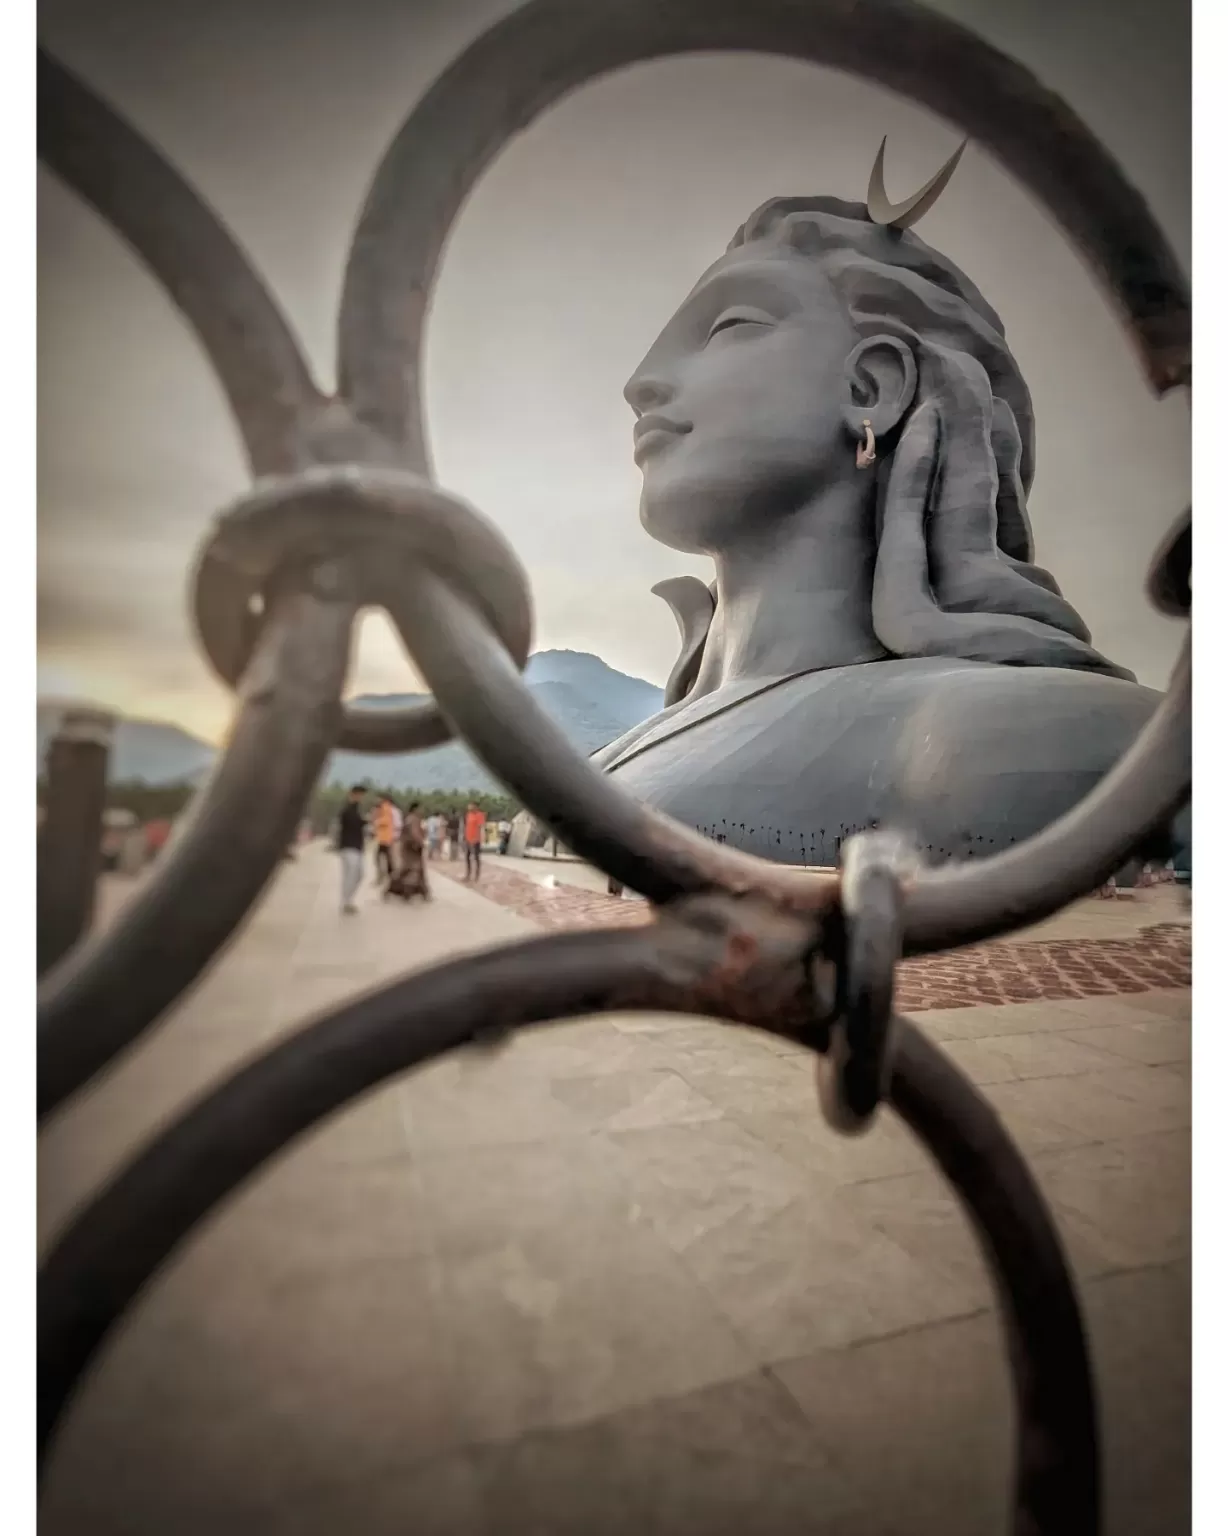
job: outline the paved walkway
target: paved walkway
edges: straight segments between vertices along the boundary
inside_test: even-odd
[[[376,1093],[291,1152],[200,1232],[136,1308],[67,1419],[46,1483],[43,1536],[194,1536],[198,1533],[559,1534],[966,1536],[1006,1530],[1010,1414],[1002,1342],[978,1255],[944,1184],[889,1116],[858,1142],[835,1138],[815,1112],[810,1062],[793,1049],[715,1024],[655,1015],[592,1018],[523,1037],[496,1057],[457,1056]],[[982,1083],[1028,1154],[1056,1211],[1079,1277],[1100,1375],[1111,1536],[1169,1536],[1189,1526],[1189,991],[1170,989],[924,1012],[917,1019]],[[317,850],[286,866],[259,914],[221,964],[163,1028],[45,1134],[39,1171],[43,1240],[90,1187],[201,1086],[314,1011],[401,970],[540,930],[524,916],[444,879],[431,906],[370,903],[352,920],[336,913],[336,861]],[[1168,893],[1142,893],[1158,905],[1117,923],[1175,922]],[[1083,936],[1080,909],[1044,937]]]

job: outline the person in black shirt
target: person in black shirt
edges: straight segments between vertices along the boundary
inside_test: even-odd
[[[340,814],[339,831],[339,846],[341,862],[341,896],[343,913],[352,914],[357,911],[354,899],[362,879],[363,853],[365,839],[366,823],[362,808],[365,786],[354,785]]]

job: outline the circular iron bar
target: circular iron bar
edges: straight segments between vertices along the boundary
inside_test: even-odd
[[[254,598],[262,597],[287,564],[302,565],[330,558],[344,560],[358,586],[359,606],[387,606],[410,579],[407,570],[425,564],[469,594],[519,671],[526,662],[532,641],[532,613],[528,579],[516,555],[493,524],[459,499],[417,476],[395,468],[349,465],[313,468],[294,476],[261,480],[217,520],[200,561],[194,585],[196,619],[202,645],[225,680],[234,686],[248,663],[251,650],[235,651],[232,637],[242,630]],[[418,749],[448,741],[454,734],[433,702],[397,709],[396,751]],[[251,628],[251,645],[259,632],[259,622]]]
[[[830,1125],[844,1134],[867,1131],[889,1084],[895,970],[902,949],[901,878],[910,861],[910,851],[895,834],[879,832],[851,841],[843,878],[841,924],[830,952],[834,957],[837,987],[829,1048],[819,1056],[816,1067],[820,1104]]]
[[[798,909],[829,910],[840,898],[832,876],[783,867],[713,842],[646,808],[593,769],[524,688],[512,663],[473,607],[428,571],[422,570],[392,600],[389,610],[411,654],[448,717],[481,761],[567,846],[618,882],[658,903],[710,888],[759,892]],[[902,937],[906,954],[959,945],[1039,921],[1099,884],[1123,864],[1142,838],[1179,809],[1189,795],[1190,678],[1187,646],[1166,697],[1123,759],[1079,805],[1032,839],[1002,854],[956,866],[904,871]]]
[[[38,151],[40,159],[118,233],[184,316],[221,383],[254,476],[279,475],[344,458],[384,464],[398,459],[388,444],[360,428],[341,403],[327,399],[314,383],[292,329],[252,263],[214,211],[172,164],[119,114],[61,64],[40,50],[38,56]],[[197,619],[210,637],[209,658],[223,680],[233,687],[254,647],[259,621],[237,596],[231,571],[206,561],[197,578]],[[393,710],[345,709],[334,745],[360,751],[399,752],[449,740],[446,724],[431,704]]]
[[[711,844],[632,802],[574,752],[520,683],[515,620],[471,569],[398,564],[396,531],[360,532],[380,497],[366,469],[339,476],[354,492],[309,579],[303,563],[311,524],[244,576],[222,557],[238,519],[200,564],[196,610],[215,663],[242,682],[242,705],[229,751],[150,884],[109,935],[75,953],[47,979],[40,1002],[40,1114],[52,1108],[140,1033],[207,964],[268,881],[330,746],[424,744],[424,717],[345,713],[339,699],[363,571],[336,552],[350,526],[356,559],[387,536],[385,605],[435,692],[445,719],[563,840],[621,882],[662,903],[703,891],[760,892],[807,917],[715,895],[681,903],[649,930],[545,939],[426,972],[311,1025],[215,1090],[153,1144],[68,1228],[42,1272],[39,1438],[45,1444],[69,1393],[113,1323],[196,1221],[291,1138],[385,1077],[491,1030],[614,1007],[672,1008],[774,1027],[826,1049],[832,1036],[812,1017],[833,935],[814,923],[840,900],[836,883]],[[850,70],[922,102],[971,135],[1040,199],[1091,266],[1160,392],[1189,380],[1189,309],[1183,275],[1145,205],[1077,117],[1022,69],[960,26],[899,0],[765,0],[750,10],[729,0],[533,0],[470,47],[406,119],[377,173],[350,251],[339,325],[340,402],[319,396],[286,323],[233,239],[159,154],[58,65],[40,61],[40,152],[135,248],[191,322],[222,381],[256,473],[296,473],[345,460],[429,470],[420,388],[421,335],[439,256],[463,199],[504,142],[575,87],[631,63],[696,51],[762,51]],[[986,1247],[1005,1308],[1018,1407],[1016,1534],[1095,1529],[1098,1513],[1094,1406],[1081,1321],[1061,1247],[1020,1157],[981,1098],[907,1020],[895,1020],[889,1095],[957,1187]],[[975,864],[903,875],[902,943],[910,952],[973,940],[1046,916],[1105,877],[1189,794],[1189,644],[1165,701],[1122,761],[1081,805],[1023,846]],[[1189,523],[1161,550],[1150,585],[1166,612],[1189,611]],[[270,618],[251,616],[246,578],[256,579]],[[317,483],[308,476],[279,485],[274,501]]]
[[[481,175],[508,142],[579,86],[636,63],[696,52],[758,52],[834,67],[888,87],[944,117],[991,155],[1039,200],[1088,264],[1130,334],[1152,387],[1161,392],[1189,379],[1190,313],[1184,274],[1149,209],[1112,157],[1068,106],[1024,68],[966,27],[906,0],[623,0],[532,0],[483,34],[446,70],[405,119],[377,170],[360,217],[345,278],[338,329],[338,389],[364,424],[400,449],[409,467],[430,473],[422,394],[421,340],[440,258],[459,210]]]
[[[1190,314],[1184,274],[1161,230],[1112,157],[1069,107],[1025,70],[968,29],[904,0],[766,0],[750,9],[731,0],[582,0],[533,0],[479,38],[439,79],[402,123],[376,173],[354,237],[343,293],[338,340],[340,389],[360,422],[399,447],[409,465],[430,473],[420,380],[424,326],[441,253],[464,200],[502,146],[581,84],[637,62],[696,51],[758,51],[840,68],[890,87],[949,119],[991,154],[1038,198],[1084,258],[1131,336],[1153,388],[1161,392],[1189,381]],[[1086,802],[1027,844],[988,858],[917,875],[908,892],[903,932],[907,950],[963,943],[1040,919],[1104,881],[1153,827],[1181,808],[1189,792],[1188,670],[1178,667],[1171,697],[1120,765]],[[657,900],[715,881],[821,905],[829,898],[771,864],[752,871],[698,851],[616,807],[612,789],[580,788],[574,750],[567,765],[532,774],[517,732],[498,740],[465,696],[477,679],[426,665],[423,625],[408,644],[445,710],[487,766],[566,842],[617,880]],[[538,736],[545,719],[514,680],[505,676],[502,716]],[[620,849],[613,825],[639,836],[636,850]],[[551,755],[567,750],[560,733],[552,732]]]
[[[511,660],[472,605],[429,570],[419,569],[389,603],[389,610],[415,663],[470,749],[570,849],[623,885],[658,904],[703,891],[770,894],[789,906],[818,912],[833,909],[839,898],[838,882],[830,875],[789,869],[721,845],[648,808],[591,766],[524,686]]]
[[[283,473],[306,465],[304,429],[323,403],[286,318],[237,242],[206,203],[157,149],[67,69],[40,50],[37,75],[37,134],[39,158],[110,225],[148,269],[188,321],[225,393],[253,474]]]
[[[39,1286],[39,1456],[49,1451],[64,1409],[116,1323],[184,1239],[217,1205],[295,1138],[390,1077],[490,1033],[611,1009],[660,1009],[705,1014],[734,1001],[741,1020],[814,1043],[804,1021],[809,998],[807,952],[817,942],[810,923],[755,904],[715,897],[689,921],[685,905],[648,928],[546,936],[433,967],[350,1003],[296,1032],[208,1093],[133,1159],[68,1227],[43,1265]],[[1014,1378],[1017,1444],[1014,1533],[1095,1532],[1099,1465],[1089,1361],[1071,1277],[1050,1218],[1016,1150],[982,1096],[911,1022],[898,1018],[889,1089],[891,1100],[952,1180],[977,1232],[1004,1308]]]
[[[1156,552],[1148,575],[1147,590],[1153,604],[1159,611],[1173,617],[1188,618],[1191,610],[1192,522],[1191,510],[1187,508],[1170,529]]]
[[[38,1114],[45,1117],[131,1043],[190,985],[216,956],[260,894],[294,838],[302,812],[336,736],[357,602],[346,586],[344,568],[328,564],[304,580],[309,589],[278,597],[240,691],[240,706],[225,752],[144,886],[111,927],[86,940],[45,977],[38,994]]]
[[[583,12],[586,43],[534,59],[539,68],[524,98],[508,104],[507,65],[529,41],[568,35],[555,0],[536,0],[476,43],[411,113],[380,168],[355,238],[341,310],[341,371],[361,428],[386,435],[408,459],[426,462],[415,389],[425,300],[447,229],[472,181],[509,135],[567,90],[622,63],[700,48],[757,49],[837,65],[874,78],[954,117],[1039,193],[1089,259],[1127,319],[1158,388],[1186,378],[1188,308],[1178,267],[1143,203],[1076,117],[1021,69],[966,31],[917,7],[878,0],[800,7],[787,0],[770,0],[749,19],[728,5],[699,7],[693,0],[632,0],[612,14],[604,7]],[[1062,903],[1054,893],[1086,889],[1096,876],[1081,868],[1052,871],[1053,838],[1027,861],[1027,847],[979,864],[922,876],[909,902],[907,925],[910,943],[953,942],[987,931],[983,918],[970,927],[966,909],[980,904],[987,887],[1004,896],[1008,925],[1016,909],[1038,916]],[[80,114],[114,158],[112,173],[85,190],[108,217],[118,167],[140,180],[140,154],[164,163],[106,108],[69,79],[67,108],[77,110],[77,135],[61,136],[59,157],[66,176],[89,179],[62,146],[81,142]],[[501,70],[504,88],[492,116],[456,110],[480,82],[484,89]],[[735,889],[791,885],[787,874],[768,866],[753,877],[738,869]],[[257,283],[232,242],[216,272],[204,267],[197,275],[213,279],[229,263],[238,282]],[[1025,903],[1016,877],[1034,871],[1051,877],[1042,898]],[[125,204],[116,215],[133,240],[157,243]],[[186,217],[213,228],[214,217],[184,188]],[[154,270],[172,285],[183,253],[177,249]],[[709,883],[704,861],[684,874],[683,890]],[[384,719],[377,730],[388,743],[402,722]],[[820,905],[831,899],[811,883],[804,901]],[[1060,141],[1066,151],[1055,159],[1041,147]],[[202,585],[216,593],[214,563]],[[440,165],[440,145],[450,148],[452,160]],[[1126,762],[1135,765],[1146,732]],[[403,303],[407,271],[411,302]]]
[[[1037,922],[1102,884],[1125,864],[1132,852],[1188,802],[1191,780],[1191,673],[1189,634],[1163,700],[1127,753],[1078,805],[1027,841],[990,858],[924,870],[905,886],[904,929],[906,953],[918,953],[974,942]]]
[[[1101,1476],[1095,1392],[1087,1338],[1067,1259],[1048,1208],[1025,1162],[991,1106],[948,1057],[908,1019],[895,1018],[889,1097],[892,1105],[934,1157],[969,1216],[997,1293],[1008,1346],[1016,1419],[1013,1536],[1094,1536],[1100,1529]]]

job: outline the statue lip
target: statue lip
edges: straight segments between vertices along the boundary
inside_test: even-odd
[[[650,413],[638,419],[633,429],[634,458],[637,463],[648,454],[671,438],[684,435],[691,430],[691,423],[680,424],[662,415]]]

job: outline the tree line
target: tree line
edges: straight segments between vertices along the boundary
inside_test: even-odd
[[[385,795],[403,810],[416,801],[424,815],[435,813],[462,813],[471,801],[476,802],[491,820],[512,820],[521,807],[510,796],[469,790],[419,790],[371,784],[367,786],[370,804]],[[130,811],[141,823],[175,819],[184,811],[196,792],[195,787],[187,784],[149,784],[140,779],[108,784],[106,808]],[[317,789],[304,815],[316,835],[323,835],[331,830],[349,791],[349,785],[334,783]],[[39,779],[38,804],[45,805],[45,780]]]
[[[510,796],[467,790],[436,790],[398,789],[373,784],[367,786],[369,803],[386,796],[403,811],[416,801],[423,817],[434,813],[462,814],[470,802],[476,803],[492,821],[504,820],[511,821],[521,808]],[[308,814],[314,832],[318,835],[326,834],[335,823],[349,790],[349,785],[333,784],[317,791]]]

